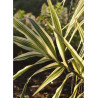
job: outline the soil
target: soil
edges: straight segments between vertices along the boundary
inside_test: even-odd
[[[67,73],[67,71],[66,71],[58,78],[49,84],[45,87],[37,94],[33,97],[32,96],[33,94],[37,89],[49,75],[54,69],[52,70],[48,70],[44,72],[40,73],[37,75],[33,77],[32,78],[29,82],[29,84],[28,84],[25,96],[25,98],[52,98],[52,97],[55,93],[56,89],[60,86],[64,79]],[[13,98],[20,98],[21,92],[22,94],[22,90],[24,86],[24,85],[29,77],[36,71],[46,65],[50,63],[51,62],[46,62],[48,63],[41,64],[34,67],[29,70],[15,80],[14,79],[13,86]],[[14,67],[13,70],[13,74],[14,74],[20,70],[21,69],[28,65],[35,63],[39,58],[30,58],[32,59],[22,61],[16,62],[13,63]],[[60,98],[69,98],[69,97],[71,94],[71,83],[72,79],[71,78],[67,80],[66,84],[65,84],[60,96]]]
[[[58,78],[49,84],[44,88],[37,94],[33,97],[32,96],[33,94],[41,84],[52,71],[52,70],[48,71],[47,71],[39,74],[32,78],[29,83],[27,87],[26,94],[25,93],[25,98],[52,98],[52,97],[54,94],[56,90],[60,85],[64,79],[66,75],[64,74],[63,74]],[[28,75],[27,77],[25,72],[25,75],[20,76],[19,78],[14,81],[13,89],[14,91],[13,98],[20,98],[21,93],[24,85],[28,77]],[[69,98],[70,94],[71,90],[70,92],[70,87],[71,83],[70,85],[71,79],[69,79],[65,85],[60,96],[60,98]]]

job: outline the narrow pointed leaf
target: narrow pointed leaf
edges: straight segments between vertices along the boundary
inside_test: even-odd
[[[72,31],[71,37],[70,37],[68,42],[71,43],[72,40],[76,33],[78,29],[78,27],[76,27],[73,32]],[[80,23],[80,26],[82,26],[84,22],[84,21],[83,19]],[[65,53],[67,49],[67,48],[66,46]]]
[[[68,73],[70,74],[67,74],[63,82],[57,89],[55,94],[54,94],[53,98],[59,98],[60,95],[63,88],[63,87],[68,79],[69,78],[73,76],[73,73]]]
[[[80,50],[79,54],[82,58],[82,56],[84,53],[84,46],[82,46]]]
[[[36,46],[38,46],[39,47],[42,52],[43,50],[43,53],[47,54],[46,50],[42,43],[41,42],[41,41],[38,35],[37,35],[28,27],[17,19],[13,18],[14,27],[20,32],[25,35],[25,36],[36,44]]]
[[[28,39],[16,36],[14,36],[13,39],[14,43],[18,46],[26,50],[31,51],[35,49],[35,47],[33,45]]]
[[[84,32],[82,28],[78,22],[76,22],[77,24],[78,30],[82,41],[84,44]]]
[[[42,53],[45,57],[46,55],[38,46],[38,44],[37,46],[35,42],[28,39],[16,36],[15,35],[13,39],[15,44],[20,47],[24,49],[30,51],[34,51],[32,50]],[[39,38],[39,37],[38,36],[38,38]]]
[[[38,61],[32,65],[29,65],[20,70],[13,76],[13,80],[14,80],[20,76],[28,70],[38,64],[41,64],[50,60],[51,59],[49,59],[45,57],[42,58]]]
[[[56,32],[61,38],[63,42],[71,53],[74,59],[77,63],[77,64],[83,68],[84,64],[84,62],[82,58],[80,57],[76,51],[69,43],[65,38],[63,38],[61,34],[59,34],[55,29]]]
[[[80,73],[80,66],[74,61],[76,60],[72,60],[71,62],[73,67],[76,73],[77,72],[79,75]]]
[[[47,78],[37,90],[33,95],[34,96],[36,94],[48,84],[52,81],[59,77],[63,72],[65,68],[63,67],[59,67],[55,69]]]
[[[84,96],[84,92],[80,94],[76,97],[78,98],[82,98]]]
[[[82,43],[81,39],[77,48],[77,52],[80,48]]]
[[[69,97],[72,98],[76,98],[76,94],[79,86],[83,83],[83,80],[80,80],[78,84],[74,87],[74,90],[71,96]]]
[[[70,31],[74,25],[75,24],[75,20],[79,18],[79,16],[81,16],[83,12],[79,14],[78,13],[79,13],[80,10],[81,12],[81,8],[82,8],[84,4],[84,0],[80,0],[76,9],[74,13],[70,22],[67,30],[64,38],[66,38],[68,35]],[[77,18],[77,14],[78,14],[78,16]]]
[[[51,2],[51,0],[47,0],[48,4],[50,8],[52,21],[53,23],[54,28],[61,34],[62,34],[62,31],[60,22],[55,10]],[[61,38],[54,32],[54,33],[56,40],[57,46],[60,54],[65,66],[66,66],[67,69],[68,67],[68,66],[65,59],[65,55],[63,54],[65,54],[65,50],[64,43],[63,43]]]
[[[84,65],[83,59],[78,55],[74,48],[70,45],[66,39],[64,39],[64,43],[67,47],[71,53],[74,59],[77,63],[79,66],[83,67]]]
[[[24,98],[27,86],[31,78],[37,74],[44,71],[54,68],[58,67],[58,64],[56,63],[52,63],[42,68],[37,71],[29,78],[25,84],[23,89],[22,92],[21,97],[19,98]]]
[[[35,56],[42,57],[42,54],[38,52],[32,51],[33,52],[28,52],[20,55],[14,58],[14,61],[18,61],[25,60],[27,59]]]
[[[42,39],[46,45],[46,47],[49,49],[46,49],[51,57],[57,61],[57,58],[55,49],[54,44],[51,38],[45,30],[36,22],[32,19],[30,18],[25,18],[28,19],[36,32]]]
[[[70,39],[69,40],[69,44],[71,42],[73,38],[76,33],[76,32],[78,29],[78,27],[76,27],[72,33]],[[80,23],[80,26],[82,26],[84,22],[84,21],[83,19]]]

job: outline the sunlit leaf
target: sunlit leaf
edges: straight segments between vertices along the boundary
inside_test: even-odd
[[[36,94],[43,88],[52,81],[59,77],[63,72],[65,68],[63,67],[59,67],[55,69],[47,78],[37,90],[33,95],[34,96]]]
[[[73,73],[68,73],[70,74],[67,74],[62,84],[57,88],[56,92],[53,97],[54,98],[59,98],[59,97],[64,85],[68,79],[69,78],[73,76]]]
[[[14,61],[19,61],[27,59],[35,56],[42,57],[42,54],[38,52],[32,51],[33,52],[28,52],[20,55],[14,58]]]
[[[51,15],[53,26],[56,30],[57,31],[61,34],[62,34],[62,31],[60,22],[55,10],[54,9],[53,4],[52,6],[51,0],[47,0],[49,7],[50,7]],[[54,32],[54,33],[56,40],[57,46],[60,54],[65,66],[66,66],[67,69],[68,67],[68,66],[65,59],[65,54],[64,56],[65,50],[64,43],[63,43],[61,38]]]
[[[24,98],[27,86],[31,78],[37,74],[44,71],[54,68],[58,67],[58,64],[56,63],[52,63],[40,69],[33,74],[27,81],[24,86],[21,96],[21,98]]]
[[[76,98],[76,94],[79,86],[83,83],[83,80],[80,80],[79,82],[74,88],[72,95],[71,94],[70,98]]]
[[[13,76],[13,80],[14,80],[20,76],[28,70],[38,64],[41,64],[50,60],[51,59],[49,59],[45,57],[42,58],[38,61],[35,63],[31,65],[29,65],[20,70]]]

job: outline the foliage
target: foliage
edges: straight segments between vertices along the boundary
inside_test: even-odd
[[[22,19],[24,17],[25,13],[25,11],[24,10],[20,10],[18,11],[14,14],[14,18],[15,17],[18,19]]]
[[[55,6],[54,4],[54,7],[59,18],[61,23],[63,24],[67,24],[68,16],[68,11],[66,10],[69,10],[65,7],[61,5],[61,2],[57,2]],[[50,19],[51,17],[49,9],[49,5],[48,7],[45,3],[42,5],[40,18],[45,19],[51,20]]]
[[[25,13],[33,12],[34,15],[37,16],[40,14],[41,7],[43,3],[46,3],[46,0],[27,0],[29,1],[25,0],[14,0],[14,12],[15,14],[18,10],[22,9],[20,10],[24,10],[27,12]],[[52,0],[53,3],[56,3],[56,0]]]
[[[33,19],[31,18],[24,18],[29,21],[32,27],[32,29],[27,26],[16,18],[13,19],[14,27],[16,29],[25,36],[25,38],[14,36],[14,43],[20,47],[30,52],[28,52],[19,56],[15,58],[14,59],[14,60],[19,61],[23,60],[36,56],[41,57],[41,59],[35,63],[31,65],[29,65],[17,72],[14,76],[14,80],[16,79],[25,72],[34,66],[36,66],[39,64],[41,64],[48,61],[52,61],[53,62],[49,64],[42,68],[38,70],[32,75],[31,75],[24,86],[21,96],[21,98],[24,98],[27,86],[31,78],[35,75],[39,73],[50,69],[54,69],[54,70],[46,79],[36,91],[33,95],[33,96],[36,94],[48,84],[52,81],[56,79],[67,69],[68,73],[65,77],[65,78],[61,85],[59,86],[54,95],[53,98],[59,98],[64,85],[69,78],[71,77],[75,78],[75,80],[73,92],[70,97],[70,98],[74,98],[78,97],[83,96],[83,91],[78,89],[82,87],[83,87],[84,73],[84,59],[83,61],[84,53],[84,31],[82,26],[84,22],[79,20],[83,14],[84,8],[84,0],[80,0],[70,21],[66,26],[62,29],[60,21],[56,11],[50,0],[47,0],[49,7],[49,13],[51,14],[51,18],[52,26],[48,21],[46,22],[47,24],[53,32],[53,35],[56,41],[56,45],[55,45],[53,40],[49,34]],[[76,34],[76,32],[78,33],[80,40],[78,45],[76,49],[72,46],[71,42]],[[65,56],[67,50],[70,52],[71,58],[67,60],[66,54]],[[61,59],[58,59],[57,50],[58,49]],[[66,27],[66,33],[63,32],[63,31]],[[57,45],[57,49],[56,47]],[[71,65],[73,66],[70,66]]]

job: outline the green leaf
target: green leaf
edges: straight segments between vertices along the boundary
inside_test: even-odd
[[[30,52],[28,52],[20,55],[14,58],[14,61],[19,61],[27,59],[35,56],[42,57],[42,54],[38,52],[34,51]]]
[[[37,90],[33,95],[34,96],[36,94],[43,88],[52,81],[59,77],[63,72],[65,68],[63,67],[59,67],[55,69],[47,78]]]
[[[18,46],[26,50],[31,51],[35,49],[35,48],[31,42],[31,41],[25,38],[20,37],[16,36],[14,36],[13,39],[14,43]]]
[[[74,59],[71,61],[73,67],[76,73],[77,72],[79,75],[80,73],[80,66],[76,63]]]
[[[82,57],[84,54],[84,46],[82,46],[80,50],[79,55]]]
[[[81,39],[77,48],[77,52],[79,50],[82,43]]]
[[[45,62],[49,61],[51,60],[45,57],[44,57],[42,58],[32,65],[29,65],[20,70],[13,76],[13,80],[14,80],[20,76],[28,70],[38,64],[41,64]]]
[[[76,98],[76,94],[79,86],[83,83],[83,80],[80,80],[78,84],[74,87],[74,90],[71,96],[69,97],[72,98]]]
[[[78,22],[76,21],[78,29],[82,42],[83,44],[84,42],[84,31]]]
[[[72,47],[68,41],[64,38],[63,37],[59,32],[57,32],[57,30],[48,23],[48,24],[50,27],[50,28],[56,32],[57,35],[58,33],[58,35],[62,40],[62,41],[67,47],[71,53],[75,61],[78,65],[79,66],[80,66],[82,70],[84,66],[84,61],[83,60],[78,54],[76,50]],[[82,20],[81,25],[83,22]],[[80,75],[79,74],[79,76],[80,76]]]
[[[71,37],[70,37],[68,42],[71,43],[72,40],[78,29],[78,27],[76,27],[73,32],[72,31]],[[80,26],[82,26],[84,22],[84,20],[83,20],[80,22]],[[67,46],[65,50],[66,51],[67,50]]]
[[[52,21],[53,23],[53,25],[57,32],[58,31],[61,35],[62,33],[62,31],[60,22],[55,10],[51,2],[51,0],[47,0],[48,4],[50,8]],[[57,46],[60,54],[65,66],[66,66],[67,69],[68,67],[68,66],[65,59],[65,54],[64,56],[65,50],[64,43],[63,43],[61,38],[54,32],[54,33],[56,40]]]
[[[73,73],[68,73],[70,74],[67,74],[63,82],[57,89],[55,94],[54,94],[53,98],[59,98],[60,95],[63,88],[63,87],[68,79],[69,78],[73,76]]]
[[[64,39],[64,43],[67,47],[71,53],[74,59],[78,65],[82,68],[83,68],[84,64],[83,60],[78,54],[74,48],[70,45],[66,39]]]
[[[55,30],[55,32],[59,35],[63,42],[69,50],[71,53],[76,63],[82,68],[84,67],[84,62],[82,58],[80,57],[76,51],[69,43],[65,38],[62,38],[64,37]]]
[[[39,47],[40,50],[44,55],[47,54],[46,48],[44,46],[42,42],[42,41],[39,36],[34,33],[31,29],[24,24],[18,20],[14,18],[13,19],[14,27],[20,32],[26,36],[30,41],[31,39],[31,42],[35,43],[35,45]]]
[[[80,94],[76,97],[78,98],[82,98],[84,96],[84,92]]]
[[[58,67],[58,64],[56,63],[52,63],[42,68],[37,71],[31,76],[30,77],[25,84],[23,89],[22,92],[22,93],[20,98],[24,98],[27,86],[31,78],[37,74],[44,71],[54,68]]]
[[[71,42],[78,29],[78,27],[76,27],[72,33],[70,39],[69,40],[69,44]],[[83,19],[80,23],[80,26],[82,26],[84,22],[84,21]]]
[[[44,29],[37,23],[32,19],[30,18],[25,18],[28,19],[33,27],[33,28],[35,31],[42,39],[46,45],[46,48],[49,48],[46,50],[50,53],[47,53],[54,59],[57,61],[57,58],[55,49],[54,44],[52,40],[52,39]],[[50,50],[50,51],[49,52],[49,50]],[[50,55],[50,54],[51,54],[52,55]]]
[[[68,35],[70,31],[72,28],[74,26],[76,18],[78,20],[78,18],[81,16],[84,10],[84,9],[82,9],[84,4],[84,0],[81,0],[79,1],[78,5],[70,21],[68,28],[67,29],[65,36],[64,38],[66,38]],[[82,10],[81,10],[82,9]]]

